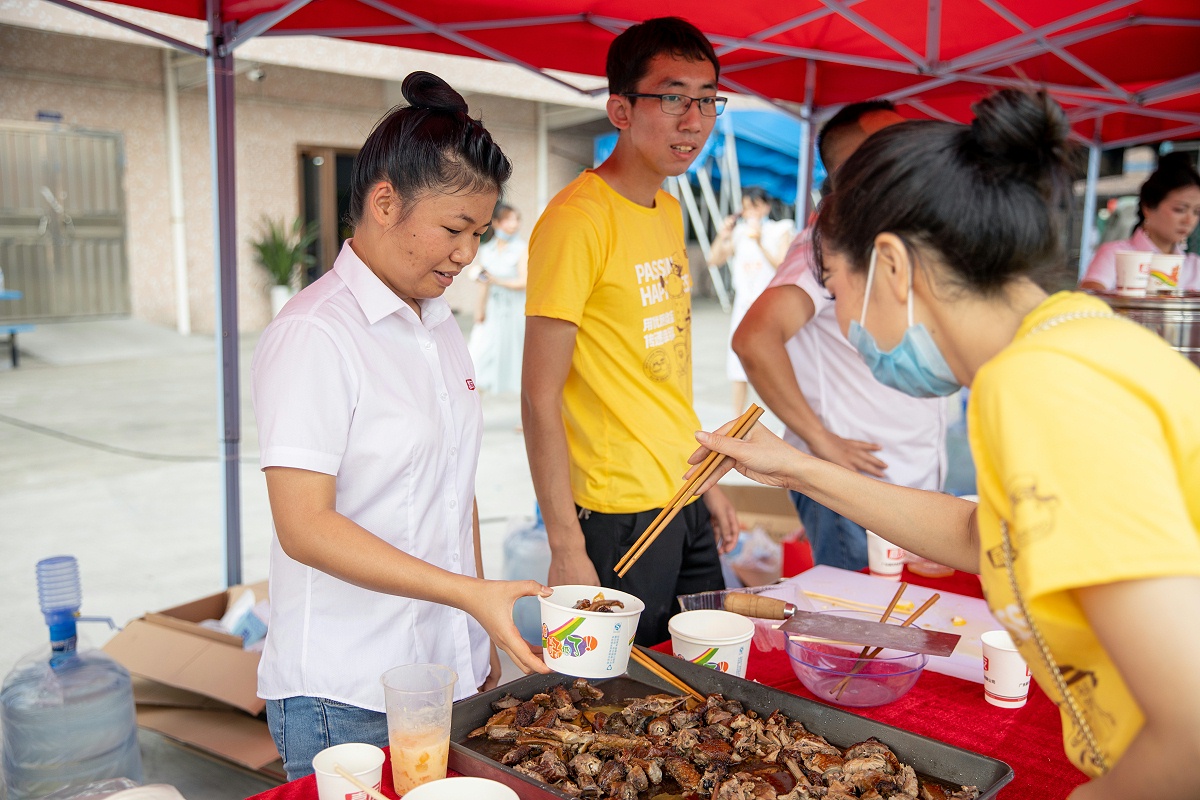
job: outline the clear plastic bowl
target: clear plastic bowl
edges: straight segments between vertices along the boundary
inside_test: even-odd
[[[813,641],[798,641],[788,636],[785,648],[793,670],[800,682],[820,700],[845,706],[868,707],[883,705],[895,701],[909,691],[917,681],[928,660],[927,655],[884,648],[874,659],[864,662],[858,672],[852,674],[862,646]],[[879,616],[864,612],[836,609],[818,612],[835,615],[879,622]],[[838,685],[849,675],[849,680],[839,694]]]

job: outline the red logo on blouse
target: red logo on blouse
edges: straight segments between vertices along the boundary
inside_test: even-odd
[[[475,389],[475,385],[472,379],[466,379],[466,385],[468,389],[474,391]]]

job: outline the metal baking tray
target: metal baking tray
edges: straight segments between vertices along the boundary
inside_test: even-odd
[[[1011,767],[999,760],[922,736],[839,709],[650,650],[640,649],[671,673],[704,694],[716,692],[738,700],[764,717],[777,709],[842,749],[873,736],[889,746],[901,761],[912,766],[919,774],[954,785],[976,785],[983,800],[996,797],[1002,787],[1014,779]],[[454,704],[449,759],[449,768],[462,774],[493,779],[508,785],[524,800],[570,797],[554,788],[530,779],[471,747],[481,740],[468,740],[469,732],[483,725],[492,714],[491,703],[508,694],[525,699],[556,684],[575,680],[553,672],[549,675],[533,674]],[[664,692],[675,694],[680,692],[632,660],[625,676],[592,682],[609,694],[623,699]]]

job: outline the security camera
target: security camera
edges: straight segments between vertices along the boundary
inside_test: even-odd
[[[246,73],[249,80],[256,82],[260,82],[264,80],[266,76],[264,70],[258,67],[256,67],[251,69]]]

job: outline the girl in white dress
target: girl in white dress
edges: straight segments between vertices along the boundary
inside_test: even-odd
[[[482,285],[482,294],[470,338],[469,345],[476,372],[476,382],[479,389],[488,393],[520,392],[525,321],[525,291],[527,271],[527,243],[516,235],[520,225],[520,214],[512,207],[501,203],[496,208],[492,218],[493,237],[480,247],[471,269],[478,270],[476,278]]]
[[[742,194],[742,215],[727,217],[713,244],[709,260],[714,266],[728,262],[731,274],[734,294],[730,324],[730,339],[753,302],[769,285],[794,236],[794,223],[790,220],[770,220],[771,198],[760,187],[748,187]],[[747,405],[748,379],[739,359],[730,346],[727,357],[727,376],[731,382],[734,413],[740,415]]]

